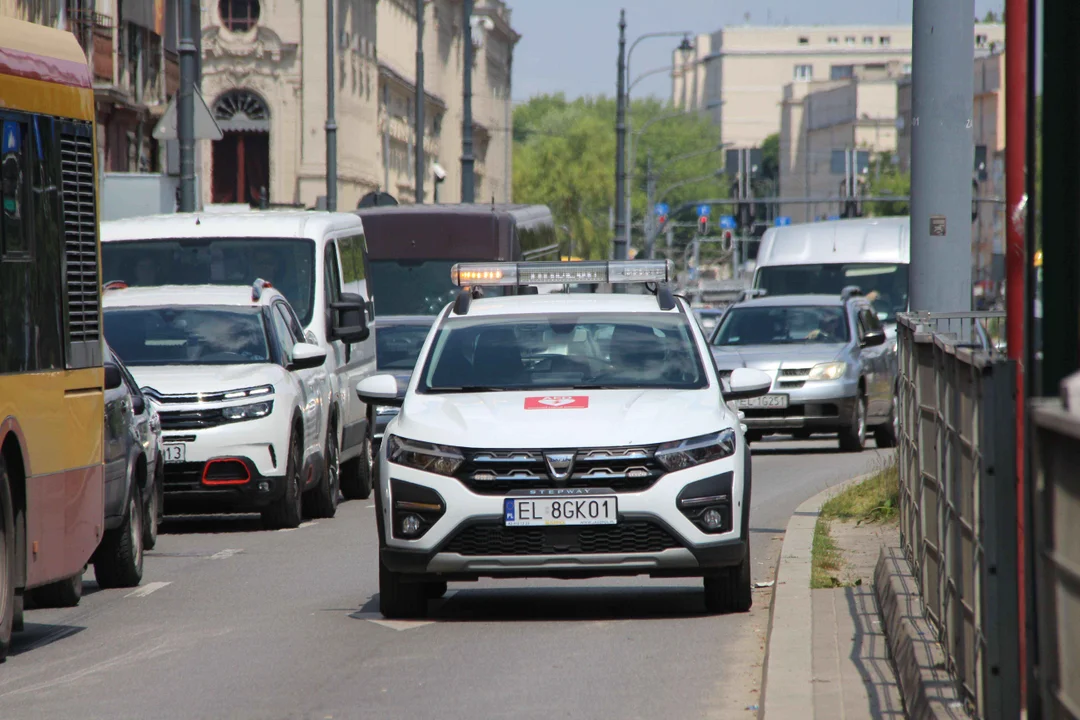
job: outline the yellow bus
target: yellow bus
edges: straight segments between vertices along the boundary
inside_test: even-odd
[[[6,18],[0,24],[0,300],[0,660],[9,652],[12,631],[21,629],[24,591],[80,577],[104,530],[103,485],[104,377],[101,334],[94,97],[86,57],[73,34]]]

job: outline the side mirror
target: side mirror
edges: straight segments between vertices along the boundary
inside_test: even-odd
[[[723,397],[727,401],[746,399],[763,396],[768,393],[772,385],[772,378],[766,373],[760,370],[748,368],[738,368],[733,370],[727,382],[728,388]]]
[[[359,294],[343,293],[339,302],[331,303],[331,322],[328,334],[331,340],[340,340],[347,345],[364,341],[370,336],[370,329],[367,322],[368,305]]]
[[[106,390],[111,390],[119,388],[122,384],[122,376],[118,366],[112,363],[104,364],[105,378],[104,376]]]
[[[398,381],[394,375],[384,373],[370,376],[360,381],[357,385],[356,391],[359,399],[369,405],[382,405],[399,407],[403,404],[404,396],[398,390]]]
[[[132,406],[133,414],[140,415],[144,413],[146,409],[146,403],[144,398],[139,395],[132,395]]]
[[[325,362],[326,356],[325,350],[319,346],[307,343],[297,343],[293,346],[292,353],[292,361],[289,366],[288,370],[301,370],[315,368],[321,366]]]
[[[862,347],[869,347],[878,346],[884,344],[886,339],[886,334],[884,329],[868,330],[864,336],[861,343]]]

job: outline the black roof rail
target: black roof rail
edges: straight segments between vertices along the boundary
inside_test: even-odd
[[[677,306],[675,298],[670,288],[667,284],[659,284],[655,292],[660,310],[665,311],[673,310]]]
[[[468,289],[462,289],[458,294],[454,302],[453,313],[456,315],[466,315],[471,304],[472,294]]]

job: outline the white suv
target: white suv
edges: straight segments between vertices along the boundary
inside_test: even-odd
[[[266,524],[283,529],[300,525],[304,504],[310,516],[333,517],[338,503],[339,461],[337,433],[327,433],[332,390],[325,349],[307,342],[296,314],[282,294],[260,279],[251,286],[171,286],[130,288],[122,283],[108,283],[102,300],[105,335],[113,351],[122,358],[146,396],[156,405],[161,422],[165,508],[168,513],[241,512],[261,511]]]
[[[746,611],[751,605],[749,538],[750,456],[738,418],[725,402],[766,393],[771,380],[758,370],[737,369],[722,391],[706,342],[686,302],[675,298],[665,284],[674,272],[670,262],[463,263],[453,268],[454,282],[467,289],[437,317],[403,396],[393,375],[378,374],[360,382],[358,393],[369,404],[400,404],[400,414],[389,423],[379,452],[376,497],[380,550],[380,607],[387,617],[416,617],[426,612],[426,600],[444,593],[447,581],[495,577],[584,578],[609,575],[704,578],[706,608],[713,612]],[[543,283],[647,282],[652,294],[536,294],[532,289]],[[518,285],[519,295],[484,298],[475,286]]]

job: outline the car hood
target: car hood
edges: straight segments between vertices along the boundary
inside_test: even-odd
[[[834,361],[841,357],[847,345],[841,344],[808,344],[788,344],[749,346],[712,346],[710,349],[719,369],[726,370],[744,367],[766,371],[775,370],[781,367],[794,368],[807,368],[819,363]]]
[[[410,395],[387,432],[408,438],[452,446],[490,449],[523,448],[602,447],[658,443],[692,437],[734,426],[736,418],[721,401],[716,389],[707,388],[700,390],[609,390],[554,392],[507,392]]]
[[[233,365],[185,365],[128,367],[141,388],[165,395],[185,395],[229,391],[276,383],[280,380],[283,370],[280,366],[268,363]]]

